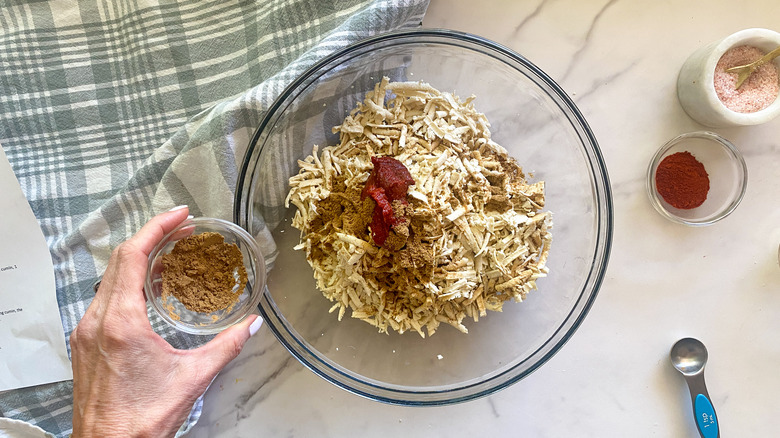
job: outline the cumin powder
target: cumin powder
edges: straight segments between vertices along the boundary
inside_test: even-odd
[[[419,282],[429,281],[433,275],[435,260],[432,239],[427,237],[440,235],[439,227],[430,216],[415,211],[412,205],[402,203],[397,200],[392,203],[398,223],[391,228],[384,244],[373,261],[373,274],[380,286],[379,294],[387,289],[396,292],[403,292]],[[311,259],[320,262],[326,258],[324,251],[332,250],[329,244],[324,243],[328,235],[335,232],[344,232],[367,242],[372,236],[369,228],[373,220],[376,203],[371,197],[362,197],[360,189],[347,189],[343,177],[336,177],[330,195],[317,203],[317,214],[311,218],[308,225],[311,230],[308,235],[312,242]],[[393,275],[389,271],[388,264],[395,264],[402,269]],[[420,202],[412,199],[412,204]]]
[[[207,232],[187,237],[178,241],[171,252],[163,256],[161,261],[164,268],[162,272],[162,296],[164,300],[171,295],[178,299],[188,310],[204,313],[209,313],[231,307],[236,304],[247,283],[247,273],[243,261],[243,255],[236,244],[226,244],[221,234],[214,232]]]

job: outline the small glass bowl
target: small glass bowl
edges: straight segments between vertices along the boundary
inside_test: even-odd
[[[747,170],[745,162],[741,154],[733,144],[724,138],[714,133],[706,131],[698,131],[679,135],[665,144],[657,151],[648,168],[647,175],[647,192],[653,207],[663,216],[672,221],[691,226],[703,226],[710,225],[724,218],[734,211],[743,198],[747,184]],[[709,177],[710,187],[705,201],[701,206],[691,209],[678,209],[670,205],[658,194],[655,181],[657,167],[664,158],[672,154],[685,151],[690,152],[697,160],[703,164]]]
[[[239,322],[252,313],[257,307],[265,286],[265,266],[262,254],[254,238],[241,227],[231,222],[213,218],[194,218],[186,220],[165,236],[151,252],[148,261],[147,275],[144,289],[147,300],[156,313],[165,321],[176,329],[187,333],[199,335],[215,334]],[[216,232],[222,235],[226,244],[236,244],[242,253],[248,279],[245,289],[234,306],[209,313],[202,313],[189,310],[175,297],[169,296],[164,299],[162,295],[162,275],[163,268],[161,260],[164,255],[172,251],[176,242],[186,237],[206,232]]]

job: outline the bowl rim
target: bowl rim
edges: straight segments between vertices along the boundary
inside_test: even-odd
[[[258,305],[265,289],[266,276],[264,258],[254,237],[242,227],[232,222],[217,218],[201,217],[195,217],[186,219],[164,236],[154,247],[147,258],[147,270],[144,286],[144,294],[147,301],[158,316],[169,325],[180,331],[190,334],[201,335],[216,334],[244,320]],[[181,229],[199,225],[216,225],[232,232],[249,248],[249,252],[255,266],[254,278],[249,299],[242,304],[240,308],[245,308],[246,312],[238,312],[231,317],[217,323],[199,327],[189,325],[170,317],[168,311],[162,307],[156,298],[152,295],[151,276],[153,262],[162,248],[169,243],[169,238]],[[258,285],[257,278],[261,279]]]
[[[314,64],[289,84],[275,100],[263,117],[251,139],[244,155],[237,180],[234,202],[234,221],[242,226],[251,223],[251,209],[241,201],[251,202],[252,183],[245,181],[249,170],[255,167],[265,144],[260,144],[267,127],[279,117],[278,110],[299,89],[305,89],[322,68],[349,54],[377,44],[422,38],[426,41],[409,41],[408,44],[432,43],[451,44],[469,50],[481,49],[494,59],[506,63],[506,59],[527,69],[532,79],[548,87],[554,102],[559,106],[588,152],[584,157],[591,174],[591,187],[598,213],[595,220],[596,238],[593,250],[593,269],[587,274],[578,298],[566,316],[548,339],[526,358],[485,380],[446,387],[442,390],[410,390],[400,385],[379,385],[355,373],[360,379],[343,371],[341,367],[316,356],[320,368],[298,350],[294,344],[308,352],[308,348],[295,335],[289,341],[275,322],[281,321],[267,287],[262,295],[259,310],[277,339],[301,364],[330,383],[357,395],[376,401],[403,406],[440,406],[463,402],[490,395],[515,383],[534,372],[556,354],[580,326],[593,304],[605,277],[613,240],[614,218],[612,192],[606,165],[595,136],[585,119],[570,97],[553,79],[524,57],[509,48],[480,36],[447,29],[415,29],[396,31],[377,35],[361,40],[334,52]],[[514,369],[533,359],[534,363],[522,372],[507,377]],[[551,341],[555,341],[541,357],[536,357]],[[584,296],[583,289],[592,286],[591,294]],[[479,386],[484,387],[476,392],[471,389]]]
[[[666,142],[655,153],[648,166],[646,176],[646,191],[652,205],[662,216],[673,222],[694,227],[709,226],[723,219],[731,214],[741,202],[746,192],[748,175],[746,163],[741,153],[733,143],[716,133],[702,130],[683,133]],[[738,182],[739,188],[737,195],[723,210],[708,220],[694,220],[682,218],[666,208],[661,201],[657,193],[655,179],[655,170],[662,159],[669,150],[681,142],[691,138],[704,139],[718,145],[725,150],[736,164],[741,173],[741,177]]]

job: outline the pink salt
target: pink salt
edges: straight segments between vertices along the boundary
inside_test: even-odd
[[[766,63],[754,71],[742,85],[739,89],[735,88],[738,74],[725,72],[726,69],[736,66],[745,65],[758,59],[765,54],[758,48],[746,45],[732,48],[725,52],[718,61],[714,74],[714,85],[716,93],[725,106],[735,112],[748,113],[759,111],[771,105],[776,99],[780,91],[777,67],[771,62]]]

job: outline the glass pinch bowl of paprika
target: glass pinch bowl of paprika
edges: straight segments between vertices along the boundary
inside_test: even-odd
[[[710,225],[726,217],[735,210],[743,198],[747,184],[747,168],[741,153],[731,142],[717,134],[705,130],[682,134],[670,140],[657,151],[650,163],[647,173],[647,191],[652,205],[661,215],[672,221],[690,226],[703,226]]]

